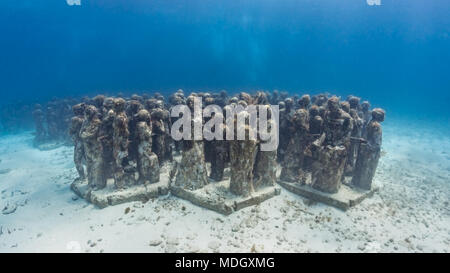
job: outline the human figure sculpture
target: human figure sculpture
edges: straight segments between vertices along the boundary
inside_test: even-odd
[[[259,105],[265,105],[269,104],[269,101],[266,93],[261,91],[259,91],[253,96],[252,103],[252,104]]]
[[[223,140],[213,140],[214,150],[215,152],[211,160],[211,172],[210,176],[213,180],[217,181],[221,181],[223,179],[224,173],[225,165],[228,160],[229,152],[229,144],[227,141]]]
[[[245,140],[237,140],[237,134],[234,134],[236,140],[230,140],[230,161],[231,165],[230,190],[233,194],[244,197],[248,196],[254,191],[253,178],[253,170],[257,148],[257,139],[251,139],[249,136],[254,133],[249,125],[243,125],[245,133]],[[246,115],[245,119],[247,119],[248,112],[243,111],[236,115]],[[237,128],[237,116],[235,122],[235,131]]]
[[[160,100],[157,100],[156,105],[159,113],[158,113],[157,117],[158,121],[164,129],[161,138],[163,141],[161,148],[162,148],[162,161],[166,162],[167,161],[171,161],[173,160],[172,149],[173,139],[172,139],[170,131],[171,127],[171,121],[170,112],[167,110],[163,100],[165,98],[161,96],[159,96]]]
[[[372,117],[372,114],[370,110],[371,105],[370,104],[368,101],[365,101],[361,103],[361,110],[360,117],[362,118],[363,122],[363,132],[364,134],[367,125],[370,121]]]
[[[140,110],[135,116],[136,124],[135,131],[136,129],[135,135],[137,142],[137,166],[139,174],[139,181],[142,183],[155,183],[159,181],[160,177],[160,170],[159,165],[158,158],[155,153],[152,152],[152,141],[151,118],[149,112],[146,110]]]
[[[253,100],[252,96],[248,93],[244,92],[240,92],[239,95],[239,100],[245,101],[247,105],[248,105],[253,103]]]
[[[127,164],[129,136],[128,123],[128,118],[125,112],[125,100],[121,98],[114,99],[114,109],[113,134],[113,154],[115,162],[115,167],[114,176],[115,184],[116,188],[120,189],[125,187],[126,181],[126,177],[124,168]]]
[[[137,150],[138,144],[135,133],[137,132],[136,130],[136,126],[137,122],[136,117],[137,113],[143,108],[142,104],[137,100],[131,100],[127,102],[126,108],[126,112],[128,119],[128,129],[130,133],[129,137],[129,141],[128,150],[129,148],[128,157],[129,161],[136,161],[138,152]],[[133,96],[136,98],[137,94]]]
[[[85,111],[85,117],[80,132],[80,137],[83,143],[86,161],[88,185],[92,188],[97,189],[103,189],[106,185],[106,178],[104,174],[103,161],[103,156],[101,143],[98,139],[98,134],[101,124],[96,107],[92,105],[87,105]]]
[[[275,105],[279,104],[280,100],[279,99],[279,94],[278,90],[274,90],[271,95],[270,99],[270,103],[273,105]]]
[[[48,135],[50,140],[56,140],[59,138],[57,121],[58,119],[58,115],[56,111],[55,101],[51,101],[47,107],[46,112],[46,116]]]
[[[225,165],[227,163],[229,155],[229,144],[226,140],[226,125],[222,123],[219,128],[214,127],[214,133],[216,129],[217,130],[221,131],[222,135],[222,139],[213,139],[211,142],[211,149],[212,147],[211,156],[211,169],[210,178],[216,181],[220,181],[223,180]],[[215,113],[214,118],[224,121],[224,117],[222,113]]]
[[[40,104],[36,104],[35,106],[35,110],[33,112],[33,117],[36,130],[36,136],[35,134],[34,144],[37,145],[43,143],[46,138],[45,124],[44,126],[45,121],[44,112],[43,114],[42,108]]]
[[[353,184],[363,189],[370,190],[372,186],[372,182],[380,158],[382,141],[382,133],[381,122],[383,122],[385,118],[385,110],[378,108],[372,110],[372,118],[366,129],[365,141],[360,144],[359,151],[352,180]]]
[[[176,186],[181,187],[185,189],[194,190],[199,189],[203,187],[208,184],[207,170],[205,161],[203,141],[201,140],[182,140],[182,157],[180,162],[177,166],[177,171],[174,183]],[[195,124],[202,123],[201,118],[193,118],[191,124],[192,122],[192,128],[194,128]]]
[[[268,186],[274,186],[276,182],[277,161],[277,149],[266,151],[262,151],[261,145],[267,143],[272,140],[264,140],[259,137],[258,141],[257,152],[253,172],[253,182],[255,190]],[[272,130],[276,130],[276,123],[274,119],[272,119],[272,112],[270,106],[266,105],[267,117],[267,131],[269,134]]]
[[[324,125],[325,140],[325,144],[335,146],[344,145],[344,146],[348,144],[350,139],[350,135],[353,128],[352,119],[349,113],[343,111],[340,107],[339,98],[333,96],[328,100],[327,105],[327,110],[325,114]]]
[[[345,169],[345,174],[350,176],[353,172],[358,154],[359,143],[362,136],[363,122],[363,121],[359,116],[356,109],[352,108],[350,111],[350,115],[352,118],[353,122],[353,126],[351,134],[351,138],[350,145],[348,151],[348,156]]]
[[[303,170],[308,172],[312,172],[312,167],[314,160],[310,147],[313,142],[319,139],[323,132],[323,126],[324,122],[322,117],[319,114],[319,107],[316,105],[312,105],[309,109],[308,113],[309,115],[309,130],[306,141],[307,141],[306,147],[304,155],[303,166]]]
[[[153,140],[152,149],[157,156],[158,156],[159,164],[162,164],[166,159],[166,127],[164,121],[164,117],[165,113],[163,109],[159,108],[152,109],[151,115],[153,134]]]
[[[228,95],[226,91],[224,90],[222,90],[215,99],[215,102],[218,106],[223,107],[225,106],[228,99]]]
[[[204,139],[203,144],[204,144],[205,154],[205,161],[208,162],[212,163],[212,162],[214,155],[215,150],[213,144],[212,140],[208,140]],[[206,107],[210,105],[214,105],[215,103],[215,101],[213,97],[209,96],[204,99],[204,106]],[[204,117],[203,120],[204,123],[206,123],[214,117]]]
[[[283,103],[279,113],[279,129],[280,135],[279,140],[278,153],[279,161],[283,161],[287,150],[287,146],[289,143],[290,137],[293,133],[292,119],[295,112],[294,107],[294,101],[290,98],[286,98]]]
[[[102,111],[102,122],[100,128],[99,135],[99,139],[102,145],[103,159],[105,174],[108,178],[113,178],[115,171],[115,162],[113,149],[114,145],[113,139],[114,133],[114,121],[115,117],[114,106],[114,99],[109,97],[104,100]]]
[[[329,95],[321,93],[323,94],[319,94],[312,97],[312,103],[320,107],[326,104],[328,99],[328,96]]]
[[[298,109],[295,113],[292,119],[292,124],[294,133],[291,137],[287,146],[287,151],[284,160],[282,164],[282,170],[280,175],[280,179],[289,182],[304,182],[305,178],[304,169],[303,171],[304,163],[304,153],[306,149],[309,142],[309,118],[308,111],[304,109]]]
[[[325,114],[324,125],[324,131],[321,137],[313,143],[311,148],[314,159],[312,177],[312,186],[319,190],[330,193],[334,193],[338,191],[341,185],[347,157],[348,148],[350,141],[350,135],[352,128],[352,121],[350,115],[341,109],[338,97],[332,96],[327,102],[327,110]]]
[[[310,134],[314,135],[319,136],[322,134],[323,130],[323,118],[320,116],[319,111],[319,107],[315,105],[312,105],[309,110],[309,124]]]
[[[85,155],[83,142],[80,135],[81,129],[85,118],[84,114],[85,110],[85,105],[82,103],[73,106],[72,108],[74,116],[71,120],[71,125],[69,131],[69,135],[71,136],[74,146],[74,161],[76,169],[81,180],[85,179],[85,172],[83,162],[84,158],[85,160]]]

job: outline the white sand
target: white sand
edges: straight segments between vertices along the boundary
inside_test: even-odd
[[[306,205],[303,198],[282,190],[281,195],[271,199],[256,207],[247,208],[226,217],[171,196],[164,197],[146,203],[136,202],[100,209],[76,197],[69,187],[76,174],[72,160],[72,147],[63,147],[50,151],[40,151],[31,147],[32,133],[0,137],[0,171],[10,169],[7,173],[0,175],[0,252],[175,252],[251,252],[428,252],[450,252],[450,141],[447,132],[434,133],[430,130],[389,121],[384,128],[384,148],[386,155],[382,157],[374,183],[381,188],[378,194],[346,212],[321,204]],[[5,206],[13,211],[16,205],[16,211],[3,215],[1,211]],[[130,212],[124,213],[129,206]]]

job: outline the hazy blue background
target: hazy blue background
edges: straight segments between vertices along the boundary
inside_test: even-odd
[[[68,6],[64,0],[1,0],[0,5],[0,80],[3,103],[23,99],[47,100],[53,96],[61,97],[82,94],[93,94],[99,91],[174,90],[181,88],[190,91],[197,89],[226,89],[231,92],[243,89],[275,89],[316,93],[320,91],[329,91],[344,95],[352,93],[371,100],[374,106],[381,106],[398,115],[448,118],[450,98],[450,0],[381,0],[382,6],[368,6],[365,0],[248,0],[244,1],[226,0],[171,0],[123,1],[105,0],[95,1],[81,0],[81,6]]]

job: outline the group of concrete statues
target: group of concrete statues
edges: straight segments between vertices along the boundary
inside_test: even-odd
[[[181,160],[177,167],[174,182],[176,186],[191,190],[199,189],[208,184],[210,179],[216,181],[222,181],[224,178],[224,172],[227,165],[230,167],[230,192],[236,195],[246,197],[258,189],[269,186],[274,186],[276,182],[276,169],[277,165],[276,160],[277,150],[269,151],[262,151],[259,147],[262,141],[259,137],[250,138],[251,133],[257,135],[254,128],[248,125],[250,114],[245,110],[228,117],[227,112],[231,112],[227,107],[234,106],[234,104],[240,104],[244,106],[257,102],[256,98],[242,92],[241,95],[246,95],[247,100],[239,100],[235,97],[231,98],[228,105],[226,103],[223,112],[214,113],[214,118],[219,118],[222,122],[219,126],[214,128],[215,132],[219,130],[219,134],[223,135],[222,140],[217,139],[209,140],[182,140],[181,156]],[[230,140],[225,138],[228,130],[234,130],[234,135],[237,136],[237,122],[240,118],[246,122],[244,130],[245,138],[241,140],[235,138]],[[215,104],[215,96],[208,94],[194,94],[187,97],[187,106],[192,109],[192,102],[196,96],[201,97],[209,104]],[[192,129],[198,124],[204,125],[206,120],[192,117]],[[270,131],[273,120],[269,119],[267,127]],[[208,176],[207,161],[212,165]],[[264,103],[267,112],[271,113],[269,106]],[[224,93],[220,94],[219,98],[224,98]],[[233,126],[226,126],[231,122]],[[269,102],[266,98],[265,103]]]
[[[346,175],[352,177],[351,183],[355,186],[368,190],[370,189],[381,152],[382,132],[380,123],[384,121],[385,111],[379,108],[371,110],[369,102],[360,103],[360,98],[351,95],[346,100],[341,102],[337,96],[328,97],[324,93],[311,98],[307,94],[299,99],[297,109],[292,109],[290,100],[285,101],[285,107],[280,118],[280,136],[284,132],[288,135],[280,145],[284,155],[281,161],[282,168],[280,179],[289,182],[306,183],[308,172],[311,176],[311,186],[321,191],[332,193],[337,193]]]
[[[100,95],[73,106],[74,115],[69,132],[75,145],[74,152],[74,162],[80,178],[87,179],[89,185],[95,189],[105,188],[108,179],[113,177],[115,186],[118,190],[136,184],[155,183],[159,181],[160,163],[172,158],[166,152],[165,141],[169,138],[165,133],[168,126],[169,115],[167,110],[163,108],[160,102],[150,98],[145,108],[143,98],[135,95],[129,100],[119,97],[113,98]],[[160,151],[156,155],[154,150]],[[151,104],[154,100],[158,103]]]
[[[93,98],[86,98],[72,107],[73,115],[69,132],[75,147],[74,159],[76,168],[81,179],[86,179],[93,189],[103,189],[108,179],[112,178],[117,189],[143,183],[157,183],[160,178],[160,165],[170,161],[174,167],[170,174],[173,185],[192,190],[200,189],[212,181],[223,181],[226,167],[230,168],[230,192],[245,197],[262,187],[273,186],[277,179],[277,166],[281,166],[280,179],[287,182],[308,183],[318,190],[331,193],[337,192],[346,177],[352,177],[351,184],[364,189],[370,189],[381,152],[382,132],[381,127],[385,114],[384,110],[378,108],[371,110],[369,102],[365,101],[361,103],[358,97],[350,96],[344,101],[328,94],[292,96],[284,92],[257,92],[253,94],[243,92],[231,97],[224,91],[216,93],[197,92],[186,96],[181,89],[167,98],[158,93],[152,95],[133,95],[127,98],[122,95],[111,97],[100,95]],[[247,124],[245,131],[247,137],[243,140],[225,140],[229,122],[235,122],[240,118],[249,120],[249,113],[245,111],[230,116],[226,115],[228,108],[237,105],[245,107],[252,105],[263,105],[271,116],[270,105],[279,105],[279,122],[269,118],[267,127],[279,129],[279,147],[272,151],[263,151],[259,148],[264,142],[258,135],[255,140],[248,137],[254,129]],[[218,105],[223,110],[208,118],[192,116],[191,127],[203,126],[210,118],[221,116],[224,122],[215,129],[224,134],[223,140],[212,139],[173,140],[170,132],[172,124],[175,120],[170,114],[172,108],[182,104],[194,111],[194,98],[202,99],[203,106]],[[36,121],[36,131],[42,131],[40,123]],[[181,160],[173,160],[176,153],[181,154]]]

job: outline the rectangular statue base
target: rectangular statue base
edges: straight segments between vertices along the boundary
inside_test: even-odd
[[[130,186],[126,188],[118,190],[114,188],[114,183],[113,179],[109,179],[106,188],[99,190],[91,190],[88,186],[87,180],[75,180],[71,185],[71,189],[79,196],[83,198],[87,201],[101,208],[134,201],[147,201],[152,198],[156,198],[161,195],[165,195],[169,193],[169,183],[167,175],[165,179],[162,175],[160,182],[146,185],[142,184]]]
[[[171,193],[178,197],[189,201],[194,204],[217,212],[226,215],[228,215],[236,211],[249,206],[256,205],[268,199],[280,194],[280,188],[276,186],[271,186],[260,189],[247,197],[242,197],[232,194],[229,190],[230,183],[229,180],[218,182],[212,182],[200,189],[194,190],[189,190],[172,185],[171,188]]]
[[[370,190],[364,190],[348,186],[349,185],[342,184],[338,192],[333,194],[322,192],[313,188],[308,185],[301,185],[297,183],[291,183],[283,181],[278,181],[278,184],[284,188],[296,194],[317,202],[320,202],[340,209],[344,211],[362,202],[366,198],[371,197],[379,188],[373,188]]]

